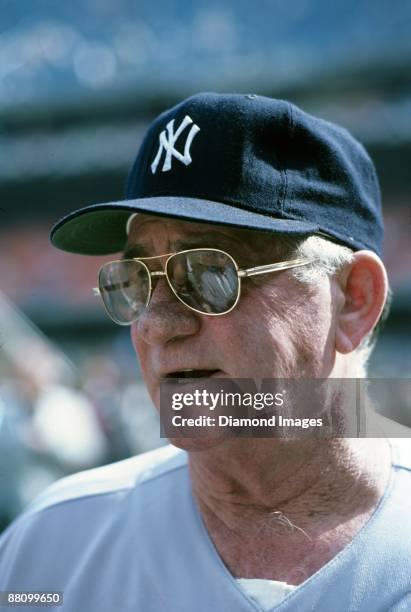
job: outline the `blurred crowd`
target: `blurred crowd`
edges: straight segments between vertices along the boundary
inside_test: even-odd
[[[134,364],[135,376],[130,376],[130,368],[123,368],[121,361],[117,360],[112,346],[90,353],[78,363],[76,369],[39,336],[27,340],[19,359],[11,358],[7,350],[0,361],[0,530],[51,482],[72,472],[119,460],[152,449],[166,441],[161,438],[158,418],[138,373],[136,362]]]

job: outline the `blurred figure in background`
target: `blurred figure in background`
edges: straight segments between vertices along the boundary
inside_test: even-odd
[[[0,532],[41,491],[55,480],[74,471],[122,459],[132,454],[149,450],[161,444],[158,439],[158,419],[153,412],[144,386],[131,378],[126,358],[115,359],[116,346],[110,345],[80,359],[77,367],[49,340],[4,296],[0,295],[0,333],[2,344],[0,354]],[[137,403],[140,407],[139,412],[133,409]]]

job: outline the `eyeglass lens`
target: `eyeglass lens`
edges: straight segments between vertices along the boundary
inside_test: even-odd
[[[221,314],[230,310],[236,303],[239,291],[239,282],[235,263],[228,255],[222,252],[203,249],[174,254],[168,261],[166,270],[171,288],[181,301],[188,306],[205,314]],[[148,302],[150,290],[150,281],[148,271],[143,263],[133,260],[123,260],[107,264],[101,269],[99,279],[100,292],[105,306],[108,313],[115,322],[125,325],[134,321],[140,316]]]
[[[134,321],[143,311],[148,301],[150,290],[150,279],[146,267],[140,262],[133,260],[123,260],[121,261],[111,262],[103,267],[100,272],[99,279],[100,292],[106,309],[110,317],[116,322],[122,325],[128,324]]]
[[[219,314],[230,310],[236,302],[238,294],[238,277],[234,261],[226,254],[218,251],[206,250],[197,250],[177,254],[170,258],[167,265],[167,271],[171,286],[178,297],[187,305],[201,312],[209,314]]]

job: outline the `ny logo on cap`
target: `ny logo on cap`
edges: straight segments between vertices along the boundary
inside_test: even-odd
[[[166,129],[161,132],[159,136],[159,147],[156,155],[151,165],[151,170],[154,175],[156,171],[164,149],[166,153],[162,169],[163,172],[171,170],[173,156],[184,164],[189,165],[192,161],[190,154],[190,147],[194,137],[201,130],[192,120],[187,114],[184,119],[176,131],[174,133],[174,118],[166,125]],[[184,149],[184,156],[174,146],[177,140],[186,127],[191,124],[193,124],[189,132],[188,133]]]

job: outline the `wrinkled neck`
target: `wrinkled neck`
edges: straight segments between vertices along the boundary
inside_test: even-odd
[[[252,519],[260,520],[278,513],[302,527],[312,526],[328,517],[336,522],[346,520],[376,504],[383,493],[388,477],[390,456],[388,444],[382,439],[293,440],[233,439],[212,449],[189,454],[189,462],[194,494],[204,515],[213,516],[230,529],[239,532],[252,526]]]

